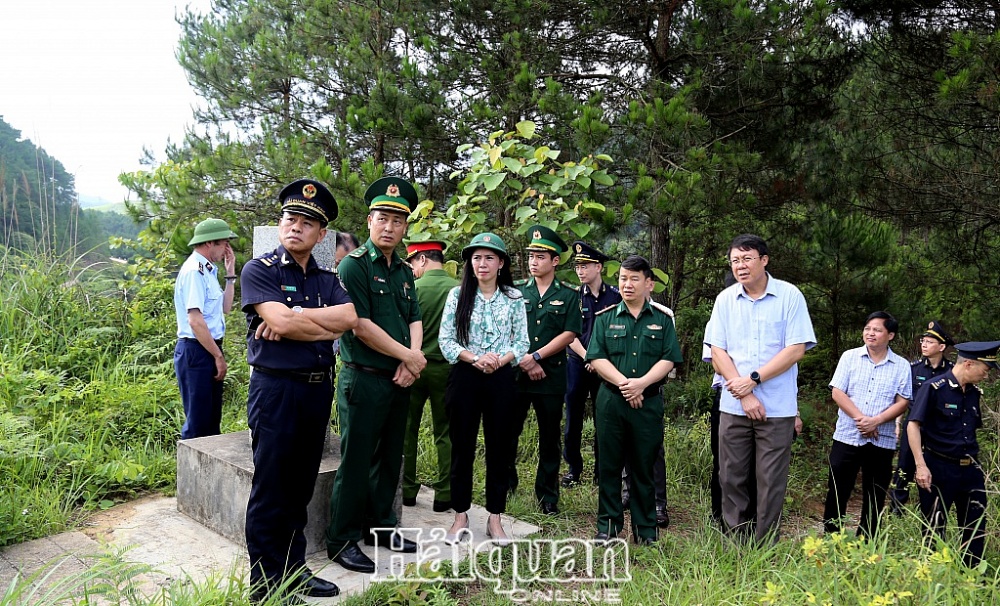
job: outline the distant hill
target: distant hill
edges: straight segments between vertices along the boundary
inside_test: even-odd
[[[79,204],[81,209],[89,209],[125,213],[125,207],[123,201],[114,201],[98,196],[91,196],[79,194]]]

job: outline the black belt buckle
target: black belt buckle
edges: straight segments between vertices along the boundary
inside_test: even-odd
[[[303,373],[303,377],[307,383],[321,383],[325,381],[326,377],[326,371],[320,372]]]

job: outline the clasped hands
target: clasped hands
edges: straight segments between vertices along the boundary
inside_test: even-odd
[[[393,377],[393,383],[402,387],[410,387],[420,376],[421,371],[426,367],[426,359],[421,350],[409,350],[409,355],[400,362]]]
[[[878,428],[881,423],[874,417],[862,416],[855,419],[856,427],[863,438],[878,438]]]
[[[640,378],[625,378],[617,384],[621,394],[629,405],[634,409],[641,408],[644,400],[643,393],[647,386]]]
[[[478,360],[472,363],[472,366],[485,374],[491,374],[500,369],[503,365],[500,355],[493,352],[487,352],[480,355]]]

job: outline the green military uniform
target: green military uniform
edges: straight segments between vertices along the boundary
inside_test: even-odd
[[[335,477],[330,504],[330,524],[326,532],[328,554],[332,557],[368,534],[368,528],[394,527],[398,523],[392,506],[398,484],[410,391],[397,385],[392,379],[401,361],[373,349],[361,341],[352,330],[341,337],[340,352],[344,366],[337,383],[337,405],[341,429],[341,464]],[[410,348],[410,324],[421,320],[412,271],[394,251],[389,261],[370,238],[365,244],[344,258],[338,268],[339,276],[353,303],[359,318],[370,320],[398,342]],[[380,211],[373,202],[371,208]]]
[[[565,396],[567,361],[565,347],[538,362],[547,376],[539,381],[531,380],[526,372],[521,372],[518,381],[518,396],[512,411],[512,455],[510,459],[509,484],[512,491],[519,485],[516,464],[518,444],[529,409],[534,405],[539,434],[538,461],[535,484],[535,497],[542,504],[557,505],[559,494],[559,471],[561,459],[561,425],[563,402]],[[562,333],[568,331],[579,335],[583,331],[578,289],[555,279],[543,295],[539,293],[535,278],[516,283],[524,297],[528,323],[530,353],[536,352]],[[527,250],[549,250],[563,253],[568,247],[555,233],[541,226],[533,226],[529,231],[533,232],[532,241]]]
[[[413,501],[419,492],[420,484],[417,480],[417,457],[420,425],[425,403],[429,398],[431,410],[438,471],[433,484],[434,492],[435,510],[442,510],[450,506],[451,497],[450,474],[452,449],[444,398],[447,381],[451,366],[440,351],[438,337],[443,310],[450,290],[459,285],[458,281],[442,269],[428,269],[416,281],[417,297],[423,320],[424,337],[422,349],[428,364],[412,387],[404,445],[403,474],[403,492],[404,504]]]
[[[646,390],[641,408],[632,409],[617,387],[602,381],[596,403],[596,425],[600,453],[598,531],[613,537],[619,535],[624,525],[620,474],[625,462],[629,463],[632,476],[630,507],[634,538],[656,539],[654,484],[652,474],[656,454],[663,441],[663,424],[664,406],[659,384]],[[606,359],[627,378],[643,377],[658,361],[665,360],[679,364],[682,360],[673,322],[663,307],[651,302],[645,304],[638,318],[634,318],[624,302],[597,314],[586,360]]]

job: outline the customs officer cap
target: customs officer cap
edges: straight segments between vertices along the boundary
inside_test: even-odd
[[[597,249],[583,241],[579,240],[573,243],[573,259],[575,264],[594,263],[604,263],[611,257],[609,257]]]
[[[195,226],[193,236],[188,245],[193,246],[206,242],[231,239],[238,237],[229,227],[227,223],[223,220],[214,218],[210,218],[202,221]]]
[[[567,244],[552,230],[542,225],[535,224],[528,231],[531,238],[529,245],[525,249],[529,251],[552,252],[558,255],[568,250]]]
[[[955,344],[951,337],[937,321],[930,322],[926,331],[920,337],[931,337],[948,346],[954,346]]]
[[[997,353],[1000,348],[1000,341],[991,341],[987,342],[968,342],[955,345],[960,358],[976,360],[982,362],[995,369],[1000,369],[997,360]]]
[[[494,233],[486,232],[474,236],[470,243],[462,251],[462,258],[467,261],[475,249],[482,248],[490,249],[499,253],[508,265],[510,261],[505,244],[501,238]]]
[[[443,241],[431,240],[415,242],[406,242],[406,255],[405,260],[408,260],[420,253],[432,251],[443,252],[447,247],[447,243]]]
[[[309,179],[299,179],[285,186],[278,194],[278,198],[282,205],[282,211],[301,215],[321,221],[325,225],[334,220],[338,214],[338,206],[334,197],[325,184],[318,181]]]
[[[398,213],[408,216],[414,210],[418,203],[417,193],[413,186],[406,180],[398,177],[384,177],[377,180],[368,187],[364,196],[370,211],[378,210]]]

